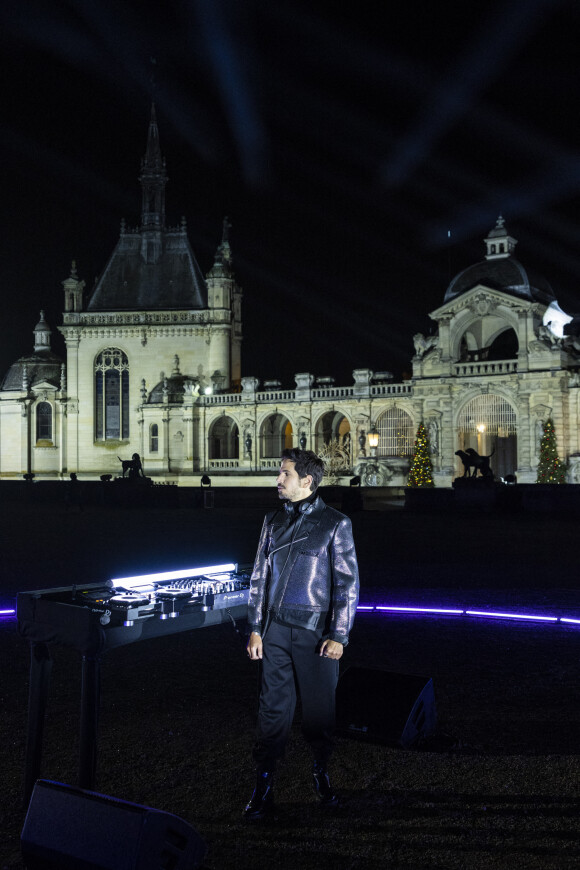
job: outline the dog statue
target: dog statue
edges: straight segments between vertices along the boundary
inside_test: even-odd
[[[138,453],[133,453],[131,460],[122,460],[119,456],[118,458],[122,465],[122,476],[125,477],[127,471],[129,478],[138,478],[140,474],[144,478],[144,474],[140,457]]]
[[[468,448],[467,451],[458,450],[455,454],[460,457],[464,467],[464,477],[476,477],[479,470],[483,478],[484,477],[492,479],[494,476],[490,466],[490,459],[495,452],[495,448],[489,456],[481,456],[472,448]]]

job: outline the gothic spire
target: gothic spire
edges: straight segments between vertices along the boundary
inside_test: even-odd
[[[161,153],[156,115],[155,104],[152,104],[145,157],[141,160],[141,173],[139,178],[142,188],[142,228],[162,230],[165,228],[165,186],[168,179],[165,173],[165,161]]]

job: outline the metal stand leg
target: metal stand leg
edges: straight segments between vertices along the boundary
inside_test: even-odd
[[[24,803],[26,807],[30,799],[36,779],[39,777],[42,757],[42,747],[44,723],[52,668],[52,661],[48,645],[44,643],[31,643],[31,657],[29,691],[28,723],[24,783]]]
[[[96,773],[98,723],[99,713],[100,685],[100,662],[98,658],[83,656],[82,663],[81,704],[80,736],[79,787],[90,790],[94,788]]]

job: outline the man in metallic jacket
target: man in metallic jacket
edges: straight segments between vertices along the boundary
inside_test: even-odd
[[[316,492],[324,471],[323,463],[313,452],[294,448],[283,451],[276,489],[285,505],[265,517],[251,580],[248,613],[250,633],[247,649],[250,660],[261,661],[261,684],[256,741],[253,754],[257,770],[257,784],[251,799],[244,811],[245,819],[252,820],[262,819],[272,806],[274,773],[278,759],[282,757],[292,724],[298,689],[302,710],[302,731],[313,752],[313,783],[322,806],[335,807],[338,802],[329,780],[327,765],[332,752],[339,662],[349,638],[358,602],[358,569],[350,519],[323,502]]]

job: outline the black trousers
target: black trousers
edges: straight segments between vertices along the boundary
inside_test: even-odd
[[[327,763],[334,745],[333,736],[335,724],[335,699],[339,668],[338,661],[318,655],[323,632],[291,627],[272,622],[263,639],[263,654],[257,732],[253,756],[258,770],[274,771],[277,762],[283,755],[294,717],[297,695],[299,691],[302,710],[302,732],[311,749],[316,762]]]

